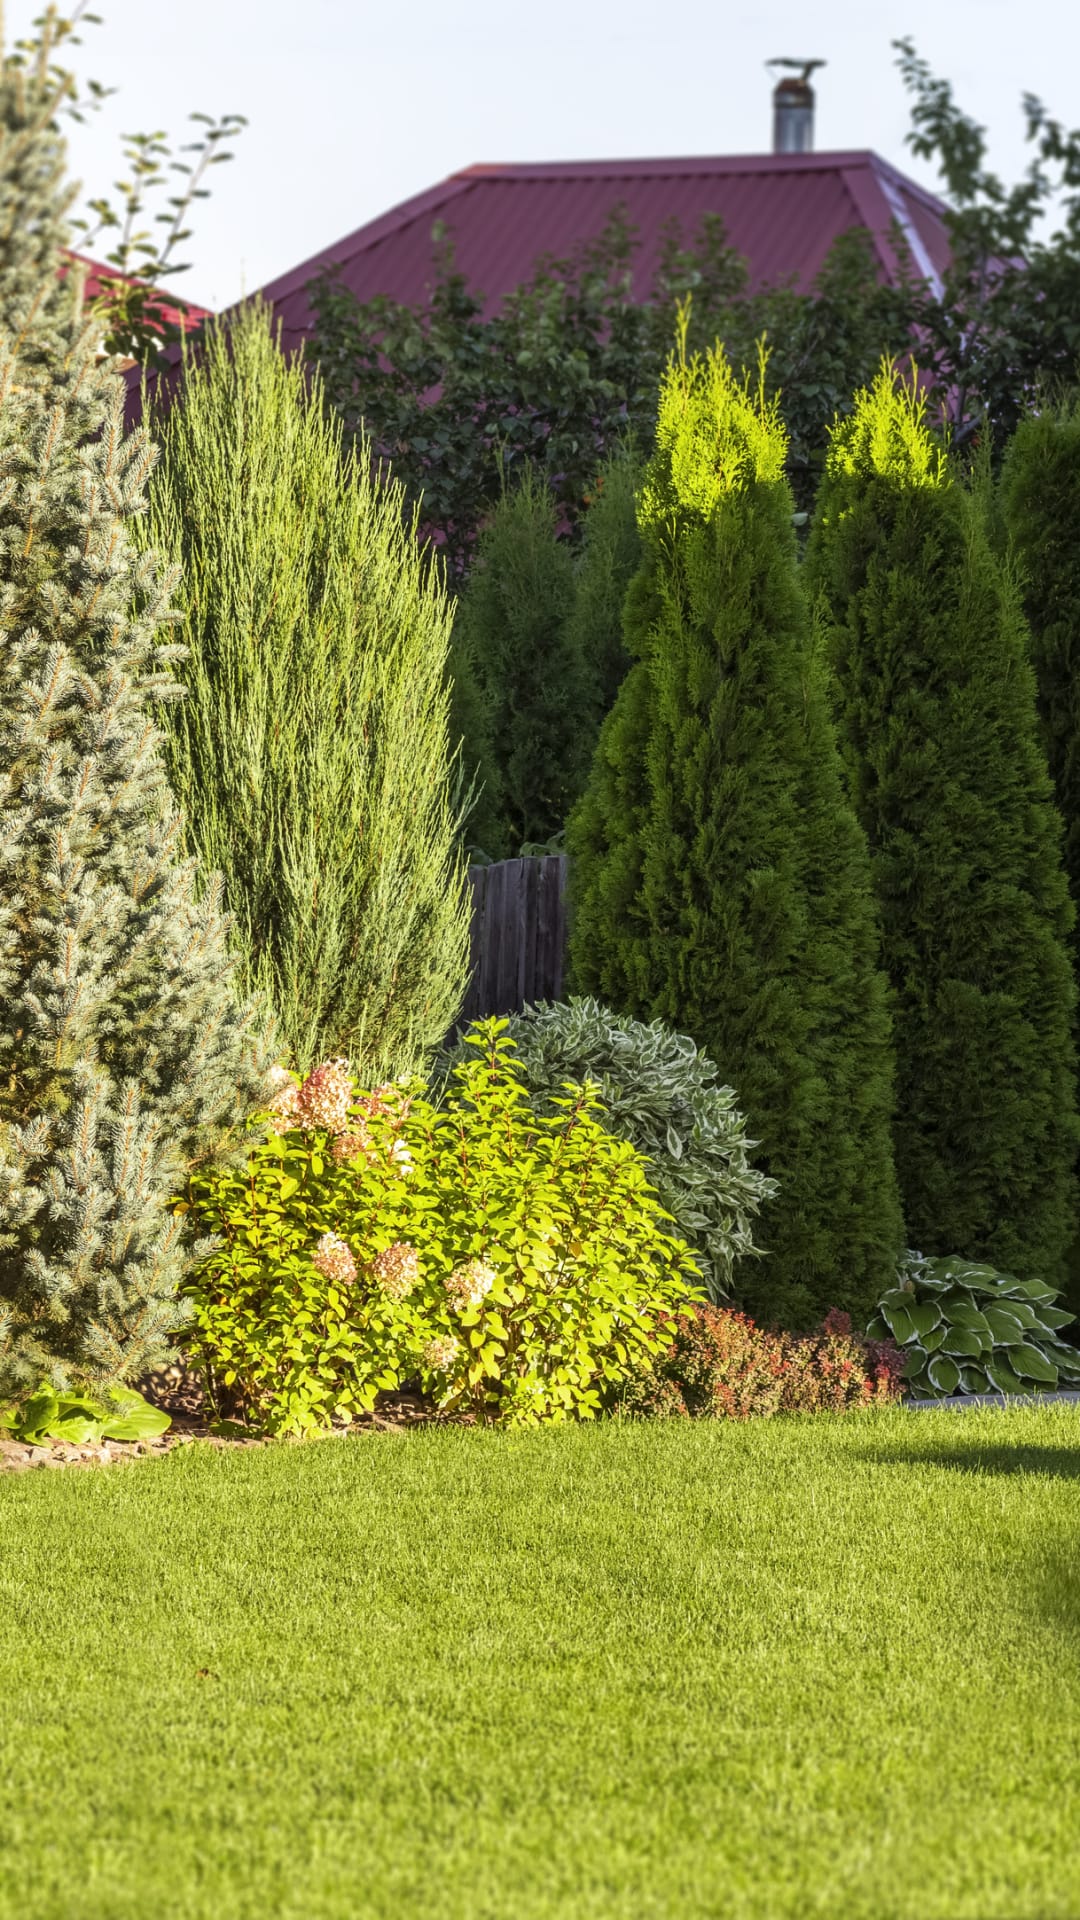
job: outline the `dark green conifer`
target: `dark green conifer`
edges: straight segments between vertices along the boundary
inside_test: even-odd
[[[153,711],[174,692],[169,576],[130,540],[154,453],[143,431],[124,438],[122,380],[115,361],[99,358],[99,328],[84,324],[76,276],[60,277],[69,193],[56,117],[67,84],[52,63],[62,24],[46,14],[35,49],[5,56],[0,77],[0,1399],[42,1382],[104,1384],[136,1376],[168,1357],[189,1250],[172,1203],[192,1165],[216,1151],[267,1091],[266,1027],[257,1010],[236,1005],[219,888],[182,857],[182,827],[169,790]]]
[[[991,551],[980,503],[955,478],[944,452],[928,433],[919,396],[887,367],[834,431],[806,564],[826,616],[841,738],[854,803],[868,837],[883,924],[884,960],[893,990],[897,1067],[896,1154],[909,1238],[926,1255],[960,1254],[1058,1283],[1076,1217],[1074,991],[1068,945],[1073,915],[1062,863],[1061,831],[1038,727],[1024,621],[1013,584]]]
[[[889,1026],[865,843],[842,792],[840,765],[800,589],[783,428],[774,405],[740,385],[720,353],[672,364],[662,390],[655,455],[646,471],[638,512],[644,559],[627,604],[625,638],[637,659],[602,733],[589,788],[572,822],[574,979],[637,1017],[664,1018],[705,1047],[736,1091],[767,1172],[780,1184],[762,1227],[769,1258],[744,1279],[748,1304],[761,1318],[799,1326],[834,1304],[866,1317],[891,1276],[902,1234],[889,1136],[892,1071]]]
[[[1024,606],[1029,625],[1040,718],[1058,805],[1064,824],[1065,863],[1074,904],[1080,903],[1080,402],[1066,410],[1041,412],[1022,421],[1010,445],[1002,469],[999,498],[1009,549],[1018,567]]]
[[[628,588],[640,564],[641,547],[636,518],[636,491],[641,475],[640,463],[629,449],[622,450],[603,467],[583,521],[581,549],[575,565],[573,603],[569,618],[569,651],[584,661],[592,686],[596,727],[610,710],[630,664],[623,635],[623,608]]]
[[[560,834],[584,781],[593,740],[592,704],[589,675],[568,624],[573,597],[573,563],[567,544],[558,538],[554,498],[540,475],[529,469],[504,494],[480,540],[455,620],[451,671],[465,681],[473,708],[478,699],[483,716],[479,739],[464,732],[464,763],[468,772],[477,766],[486,787],[471,832],[493,858],[516,855],[523,843],[544,844]],[[462,703],[458,709],[467,721],[468,708]]]

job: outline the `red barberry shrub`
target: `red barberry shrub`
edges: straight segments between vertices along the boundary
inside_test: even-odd
[[[889,1342],[871,1341],[851,1331],[850,1317],[833,1309],[818,1332],[803,1336],[768,1332],[743,1314],[711,1306],[692,1307],[673,1318],[674,1342],[649,1368],[640,1370],[620,1393],[618,1411],[636,1417],[746,1418],[783,1412],[844,1411],[899,1398],[903,1353]]]

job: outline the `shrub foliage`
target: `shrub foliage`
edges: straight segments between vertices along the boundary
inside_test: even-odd
[[[736,1261],[757,1255],[753,1234],[757,1214],[774,1195],[775,1185],[750,1162],[751,1142],[733,1090],[718,1083],[717,1067],[688,1037],[657,1022],[647,1024],[614,1014],[590,998],[573,998],[567,1003],[533,1006],[509,1021],[518,1062],[535,1111],[554,1113],[570,1085],[594,1084],[600,1092],[602,1125],[645,1155],[652,1181],[678,1235],[692,1248],[710,1296],[718,1300],[732,1293]]]
[[[546,1118],[533,1115],[504,1022],[488,1022],[471,1037],[471,1059],[454,1070],[449,1101],[437,1110],[415,1089],[360,1094],[342,1062],[326,1063],[298,1090],[286,1084],[275,1119],[255,1121],[247,1166],[194,1180],[188,1200],[201,1227],[221,1237],[193,1284],[194,1351],[216,1391],[271,1431],[308,1432],[369,1411],[381,1392],[415,1381],[441,1407],[510,1426],[596,1415],[606,1394],[668,1339],[662,1319],[695,1298],[697,1274],[688,1250],[672,1238],[639,1154],[604,1130],[596,1093],[578,1092]]]
[[[194,1161],[213,1154],[265,1088],[262,1016],[237,1004],[218,884],[199,881],[167,783],[154,707],[176,693],[170,627],[173,578],[131,542],[154,453],[143,431],[124,438],[122,382],[115,361],[99,358],[100,327],[84,320],[76,276],[59,277],[67,233],[66,150],[55,119],[68,80],[51,66],[58,22],[47,15],[34,52],[6,57],[0,77],[0,833],[0,1393],[99,1383],[102,1390],[167,1358],[188,1251],[168,1203]]]
[[[1056,1306],[1057,1290],[1037,1280],[1023,1281],[988,1266],[954,1257],[931,1259],[909,1252],[900,1268],[897,1285],[885,1295],[870,1329],[871,1337],[893,1337],[905,1350],[904,1377],[910,1391],[920,1397],[993,1392],[1020,1394],[1080,1384],[1080,1353],[1061,1338],[1061,1331],[1073,1322],[1073,1313]]]
[[[224,873],[229,904],[236,916],[244,980],[266,991],[294,1057],[303,1066],[343,1048],[354,1053],[371,1079],[410,1072],[446,1032],[460,1005],[468,964],[468,920],[453,806],[446,675],[452,611],[438,578],[421,555],[397,486],[374,474],[361,442],[344,454],[340,426],[325,407],[317,378],[280,352],[267,311],[255,307],[210,332],[196,353],[189,353],[177,395],[160,419],[162,459],[152,485],[146,536],[184,566],[182,637],[190,650],[180,671],[191,697],[166,715],[172,782],[187,816],[190,846]]]
[[[712,1306],[692,1308],[675,1317],[673,1339],[648,1368],[642,1368],[619,1394],[617,1406],[624,1415],[739,1419],[783,1413],[846,1412],[899,1398],[902,1355],[888,1337],[872,1341],[852,1334],[849,1316],[833,1311],[819,1330],[803,1336],[765,1332],[744,1314]]]
[[[1012,584],[991,553],[980,501],[954,479],[945,455],[926,429],[921,399],[887,367],[834,434],[806,564],[826,614],[840,733],[854,802],[869,841],[893,1000],[897,1058],[896,1154],[909,1234],[932,1256],[955,1250],[1027,1274],[1060,1278],[1076,1218],[1074,988],[1068,943],[1074,919],[1062,863],[1061,831],[1038,727],[1025,627]]]
[[[592,679],[569,620],[575,587],[569,549],[557,537],[555,501],[543,478],[528,468],[500,501],[479,540],[475,562],[458,607],[454,628],[452,668],[457,686],[455,709],[463,737],[464,768],[484,784],[470,834],[491,858],[513,857],[524,844],[544,844],[561,834],[568,812],[584,781],[594,734]]]
[[[692,1035],[735,1088],[778,1194],[763,1216],[769,1258],[744,1275],[748,1303],[762,1319],[807,1327],[834,1301],[865,1320],[893,1270],[901,1234],[889,1130],[892,1067],[888,1016],[865,842],[842,791],[840,764],[799,584],[790,492],[784,477],[786,438],[773,403],[736,380],[721,353],[672,361],[662,394],[655,456],[646,471],[639,512],[644,562],[628,597],[624,632],[636,660],[602,731],[590,783],[567,836],[573,865],[571,956],[575,986],[640,1019],[659,1018]]]
[[[1023,601],[1029,625],[1041,723],[1058,805],[1065,825],[1065,862],[1074,903],[1080,902],[1080,541],[1080,403],[1062,411],[1045,410],[1022,421],[1009,447],[1001,474],[1000,504],[1011,553],[1020,570]]]

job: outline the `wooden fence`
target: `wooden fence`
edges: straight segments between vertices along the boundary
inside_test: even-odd
[[[556,855],[514,859],[469,870],[472,897],[471,938],[471,981],[458,1026],[478,1018],[519,1011],[526,1003],[562,998],[566,942],[566,857]]]

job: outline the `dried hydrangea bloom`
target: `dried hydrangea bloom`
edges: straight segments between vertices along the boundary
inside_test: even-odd
[[[345,1241],[332,1232],[322,1234],[312,1258],[313,1266],[329,1280],[345,1284],[351,1283],[356,1278],[356,1264],[353,1254]]]
[[[445,1280],[445,1291],[452,1304],[458,1308],[479,1304],[491,1290],[496,1277],[495,1270],[483,1260],[473,1259],[456,1268]]]
[[[415,1247],[405,1243],[396,1243],[376,1255],[371,1263],[371,1273],[378,1286],[392,1300],[402,1300],[412,1291],[420,1276],[420,1257]]]
[[[309,1074],[299,1089],[299,1108],[300,1124],[310,1128],[322,1128],[334,1134],[347,1131],[349,1120],[349,1110],[352,1099],[352,1084],[346,1059],[340,1057],[323,1063]]]
[[[453,1365],[460,1349],[460,1343],[454,1336],[436,1336],[425,1346],[423,1355],[425,1362],[433,1371],[448,1371]]]
[[[333,1143],[332,1151],[334,1159],[340,1162],[345,1162],[362,1158],[368,1161],[374,1157],[375,1149],[369,1130],[362,1121],[353,1123],[347,1131],[336,1136]]]
[[[295,1118],[298,1108],[300,1090],[292,1074],[281,1064],[272,1067],[270,1075],[271,1096],[267,1104],[269,1113],[277,1120],[286,1122]]]

